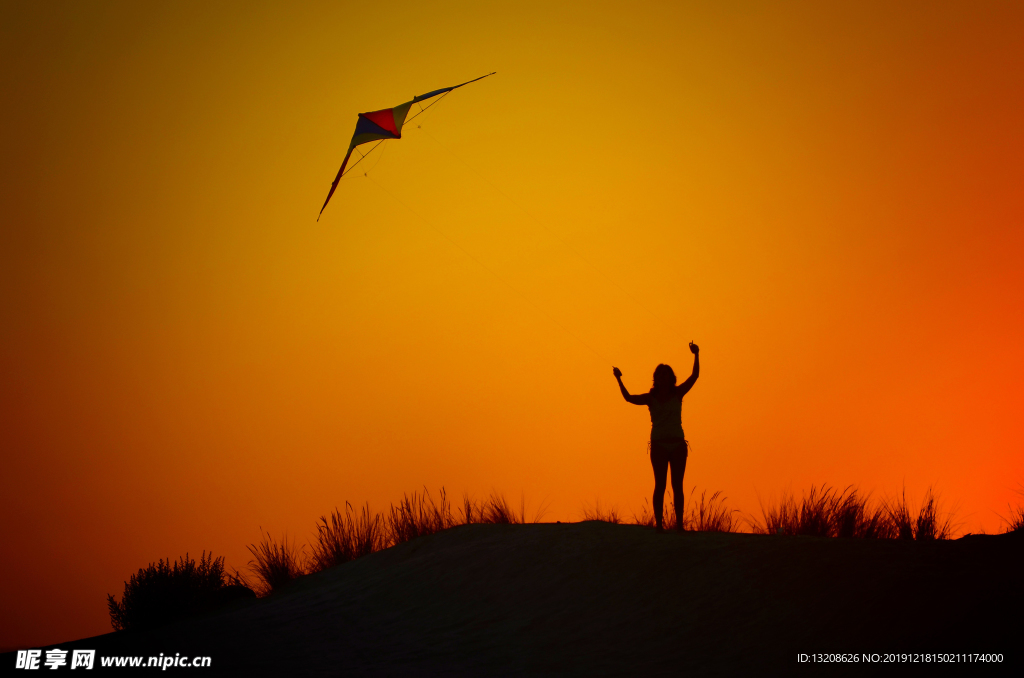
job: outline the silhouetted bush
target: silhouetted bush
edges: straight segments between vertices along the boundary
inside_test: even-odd
[[[261,530],[263,535],[260,544],[252,544],[247,547],[255,559],[249,563],[250,569],[259,581],[257,594],[263,596],[279,589],[289,582],[307,573],[307,568],[304,558],[304,546],[296,551],[294,543],[289,544],[286,533],[281,543],[276,542],[272,537]]]
[[[204,552],[198,562],[186,555],[175,562],[162,559],[139,571],[126,582],[120,603],[109,593],[107,598],[112,627],[118,631],[154,628],[210,609],[248,590],[237,577],[225,576],[223,557],[214,558]]]

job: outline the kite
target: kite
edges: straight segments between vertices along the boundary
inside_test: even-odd
[[[351,155],[357,146],[377,140],[400,139],[402,129],[411,106],[436,96],[446,94],[458,88],[494,74],[493,72],[484,76],[450,87],[435,90],[415,97],[410,101],[394,107],[365,113],[359,113],[356,127],[346,155],[328,194],[317,220],[325,209],[343,175]],[[421,108],[420,113],[427,109]]]

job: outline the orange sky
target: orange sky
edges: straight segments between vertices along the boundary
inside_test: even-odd
[[[549,508],[546,519],[574,520],[596,498],[629,514],[651,491],[647,410],[623,403],[610,372],[617,364],[632,391],[645,391],[658,361],[689,374],[688,339],[702,346],[702,377],[684,403],[684,428],[693,444],[685,485],[724,491],[733,507],[754,513],[761,498],[823,482],[892,494],[904,485],[915,503],[930,483],[957,509],[962,531],[995,530],[1024,480],[1024,358],[1023,168],[1024,10],[1014,5],[787,4],[784,9],[632,3],[463,3],[279,5],[2,5],[0,215],[0,343],[3,491],[0,495],[0,646],[37,645],[110,631],[104,597],[150,560],[210,549],[241,569],[261,528],[307,540],[317,517],[348,500],[378,508],[421,486],[484,495],[493,489]],[[453,93],[363,164],[372,171],[344,180],[318,224],[315,219],[360,113],[491,72],[499,74]]]

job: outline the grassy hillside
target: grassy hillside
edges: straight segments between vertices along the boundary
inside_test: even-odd
[[[1020,577],[1024,542],[1019,533],[930,542],[715,533],[656,533],[648,527],[588,522],[575,524],[467,525],[419,538],[294,581],[280,592],[204,617],[145,633],[122,632],[60,645],[61,649],[95,647],[100,655],[202,654],[213,657],[213,669],[202,674],[289,675],[731,675],[746,669],[761,675],[798,673],[797,652],[1003,652],[1009,662],[1018,642],[1024,586]]]

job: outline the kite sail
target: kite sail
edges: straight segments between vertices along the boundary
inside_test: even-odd
[[[357,146],[377,140],[400,139],[402,128],[412,105],[439,95],[447,94],[453,90],[494,74],[493,72],[484,76],[450,87],[435,90],[419,96],[415,96],[412,100],[392,108],[358,114],[357,124],[345,158],[334,180],[317,220],[327,205],[344,173],[350,157]]]

